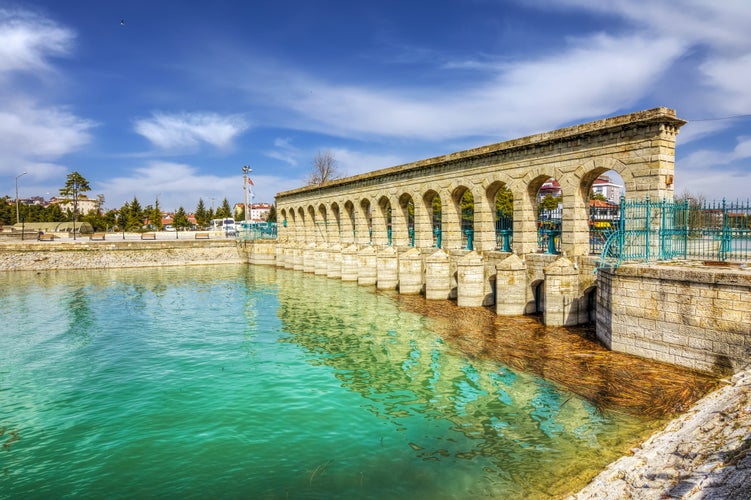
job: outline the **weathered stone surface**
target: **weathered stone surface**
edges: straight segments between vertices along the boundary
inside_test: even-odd
[[[575,500],[598,499],[625,499],[656,500],[666,498],[677,498],[689,500],[746,500],[751,497],[751,371],[745,370],[735,375],[726,385],[697,402],[688,412],[672,421],[660,432],[654,435],[633,451],[632,455],[620,459],[610,465],[584,488],[570,498]]]

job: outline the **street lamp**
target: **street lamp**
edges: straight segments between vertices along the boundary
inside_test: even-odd
[[[20,223],[19,210],[19,205],[18,184],[18,179],[22,176],[27,174],[29,172],[24,172],[16,176],[15,181],[16,206],[17,219],[17,223]]]
[[[249,218],[248,195],[248,174],[253,170],[247,165],[242,167],[243,173],[243,179],[244,201],[244,216],[245,226],[244,228],[246,232],[249,227]]]

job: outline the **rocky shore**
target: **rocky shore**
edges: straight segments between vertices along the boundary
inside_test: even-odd
[[[669,423],[664,430],[654,435],[628,455],[612,463],[583,489],[569,498],[573,500],[596,499],[655,499],[674,498],[692,500],[704,499],[719,500],[746,500],[751,498],[751,369],[747,369],[726,380],[724,386],[700,400],[687,412]]]

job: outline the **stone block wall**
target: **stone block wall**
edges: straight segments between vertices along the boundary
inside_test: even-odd
[[[596,330],[598,338],[611,349],[709,372],[720,373],[732,373],[747,365],[751,354],[751,269],[666,264],[662,265],[623,265],[617,271],[601,269],[597,300]]]
[[[71,242],[39,243],[35,242],[6,244],[0,244],[0,271],[38,271],[62,269],[91,269],[166,266],[180,266],[248,262],[249,248],[244,250],[233,241],[210,241],[171,240],[139,242],[141,241]]]

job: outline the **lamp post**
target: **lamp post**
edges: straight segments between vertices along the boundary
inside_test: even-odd
[[[243,173],[243,179],[244,201],[244,216],[245,226],[244,228],[246,232],[249,227],[249,218],[248,195],[248,174],[253,170],[247,165],[242,167]]]
[[[16,205],[17,224],[18,223],[20,223],[19,201],[18,188],[18,179],[24,175],[25,175],[29,172],[23,172],[15,177],[15,183]]]

